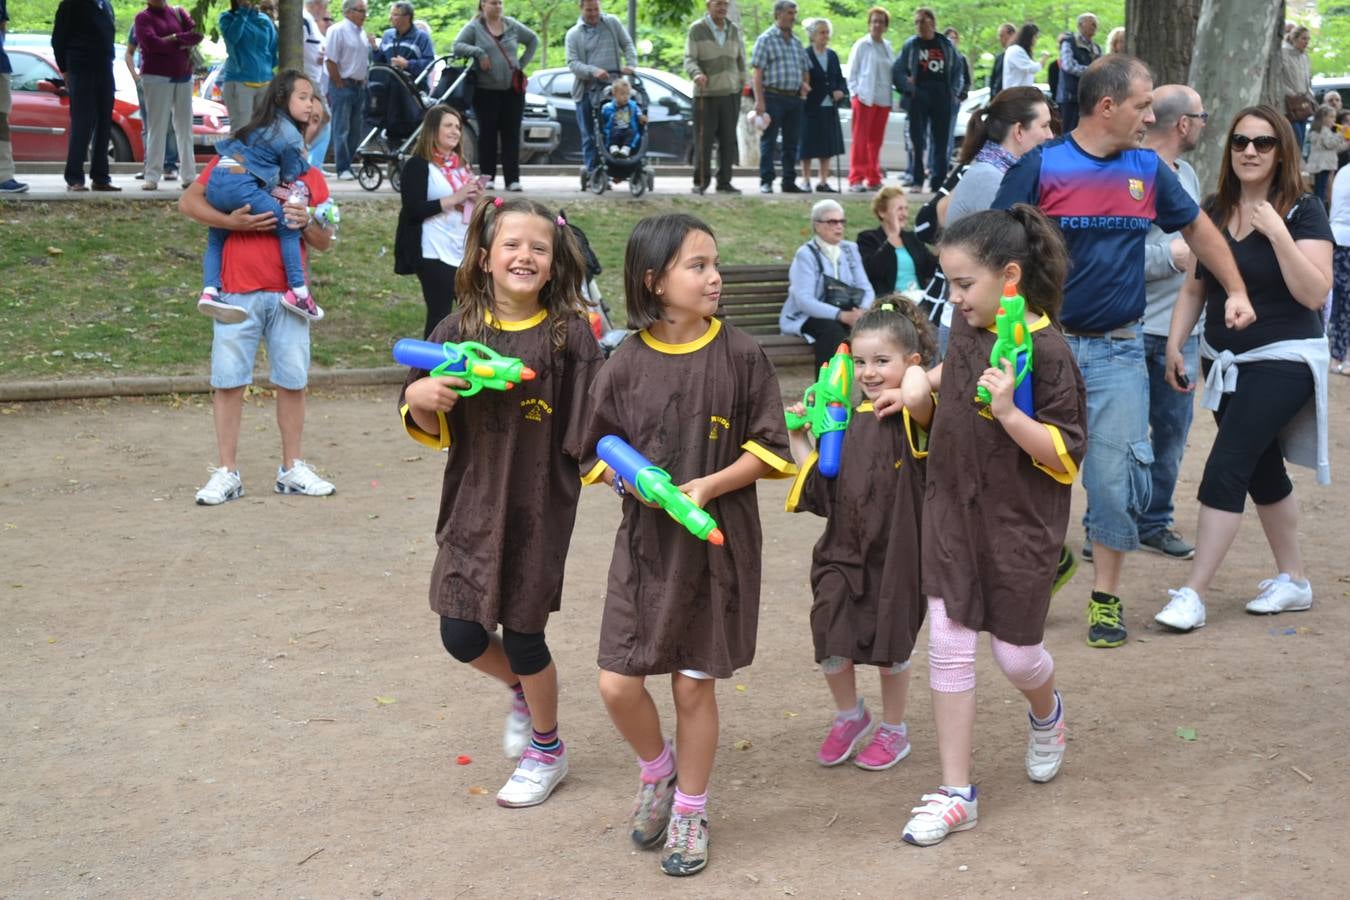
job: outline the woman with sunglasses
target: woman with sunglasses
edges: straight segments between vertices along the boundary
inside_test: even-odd
[[[1250,304],[1229,301],[1212,274],[1194,263],[1174,308],[1167,348],[1167,380],[1176,390],[1193,391],[1196,386],[1188,383],[1181,348],[1203,309],[1206,317],[1201,348],[1205,384],[1203,405],[1214,411],[1218,429],[1198,491],[1200,505],[1195,554],[1188,579],[1155,619],[1170,628],[1186,632],[1206,624],[1203,598],[1238,532],[1247,495],[1253,499],[1277,568],[1276,576],[1260,582],[1260,594],[1245,605],[1250,614],[1268,614],[1309,609],[1313,591],[1306,577],[1297,536],[1298,508],[1284,460],[1316,468],[1319,483],[1329,483],[1326,397],[1329,354],[1320,313],[1331,285],[1332,233],[1322,203],[1304,189],[1298,143],[1287,119],[1271,106],[1242,109],[1228,131],[1217,191],[1203,207],[1224,234],[1249,292]]]
[[[834,200],[825,199],[818,202],[811,208],[811,222],[815,235],[797,250],[789,270],[788,296],[781,311],[779,323],[782,334],[799,335],[812,344],[817,368],[831,359],[840,343],[847,340],[852,326],[873,303],[875,294],[856,243],[844,239],[846,221],[843,208]],[[846,302],[836,305],[843,298]]]

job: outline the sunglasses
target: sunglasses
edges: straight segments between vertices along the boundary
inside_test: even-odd
[[[1270,152],[1278,146],[1280,140],[1274,136],[1266,135],[1258,136],[1254,138],[1240,133],[1235,133],[1230,137],[1233,150],[1237,152],[1244,152],[1249,145],[1254,145],[1258,153],[1265,154]]]
[[[819,223],[834,226],[842,226],[846,224],[846,219],[842,218],[832,218],[830,219],[825,219],[815,220]]]

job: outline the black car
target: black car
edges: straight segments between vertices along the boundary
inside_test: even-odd
[[[655,163],[691,164],[693,160],[694,139],[692,85],[682,77],[657,70],[639,67],[637,73],[650,101],[648,112],[648,157]],[[540,70],[530,76],[527,90],[544,96],[557,112],[557,119],[562,129],[560,143],[548,158],[555,163],[582,161],[581,141],[575,114],[576,104],[571,95],[574,79],[572,72],[564,67]]]

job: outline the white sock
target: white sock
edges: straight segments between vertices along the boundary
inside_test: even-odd
[[[301,299],[306,299],[309,295],[308,286],[302,285],[291,289],[295,296]]]
[[[203,288],[202,294],[209,294],[214,297],[218,296],[218,288],[211,286],[207,286]]]
[[[841,721],[856,721],[861,720],[865,714],[864,701],[860,698],[854,708],[848,711],[840,711],[836,713],[836,718]]]

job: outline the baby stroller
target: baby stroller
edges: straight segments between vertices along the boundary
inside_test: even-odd
[[[614,328],[607,305],[602,299],[596,278],[604,270],[583,230],[570,221],[563,209],[559,213],[576,240],[585,262],[585,272],[581,292],[586,303],[590,326],[606,357],[616,348],[628,334],[626,330]]]
[[[632,196],[639,197],[654,187],[654,170],[645,162],[649,136],[649,125],[642,125],[639,145],[627,156],[617,156],[611,153],[605,138],[601,111],[605,103],[612,99],[612,79],[619,77],[625,77],[632,89],[632,97],[644,117],[648,115],[649,99],[639,75],[611,72],[611,82],[595,81],[588,88],[592,118],[590,125],[597,150],[597,165],[593,170],[581,172],[581,188],[597,195],[603,194],[611,183],[628,182]]]
[[[403,70],[380,64],[370,65],[364,117],[369,130],[354,153],[353,166],[359,184],[369,192],[379,188],[386,174],[393,189],[399,191],[401,171],[420,132],[426,110],[438,103],[445,103],[465,109],[457,100],[463,92],[471,67],[444,66],[453,56],[442,56],[429,65],[414,79]],[[432,92],[427,89],[428,76],[443,69],[440,80]]]

